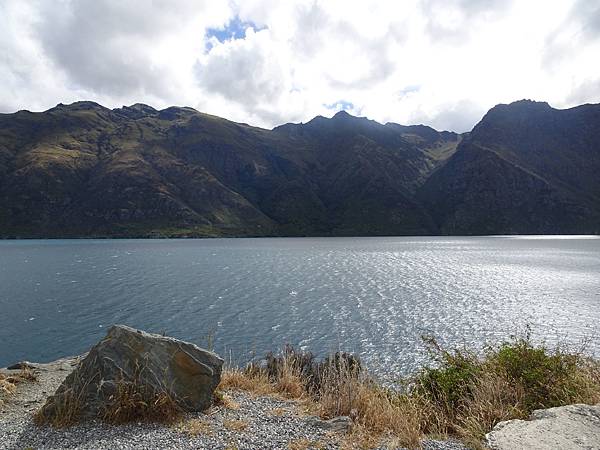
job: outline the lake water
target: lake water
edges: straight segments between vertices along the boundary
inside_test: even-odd
[[[46,361],[83,352],[102,337],[109,325],[119,323],[167,334],[204,345],[208,335],[214,336],[215,350],[238,363],[291,343],[320,355],[339,348],[360,354],[370,369],[384,377],[414,371],[426,358],[420,336],[431,333],[447,344],[480,344],[501,340],[530,324],[536,337],[550,342],[565,341],[576,344],[588,339],[587,350],[597,355],[600,351],[600,238],[578,237],[361,238],[300,238],[175,240],[50,240],[0,241],[0,367],[19,360]]]

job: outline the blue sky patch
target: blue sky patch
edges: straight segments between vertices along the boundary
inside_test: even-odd
[[[407,95],[412,93],[419,92],[421,88],[421,85],[410,85],[405,87],[398,91],[398,96],[401,98]]]
[[[354,107],[353,103],[343,100],[339,100],[339,101],[329,104],[324,104],[325,107],[330,110],[334,110],[338,111],[340,110],[349,111],[354,109]]]
[[[255,23],[240,20],[239,16],[235,16],[232,20],[230,20],[224,28],[209,28],[206,32],[206,39],[208,40],[214,36],[220,43],[230,39],[241,39],[245,37],[245,31],[248,27],[252,27],[255,31],[259,31],[267,27],[258,27]]]

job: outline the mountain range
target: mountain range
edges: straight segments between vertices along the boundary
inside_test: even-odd
[[[238,123],[183,107],[172,107],[160,110],[141,104],[112,109],[87,101],[57,106],[44,112],[22,111],[0,115],[0,237],[117,237],[444,235],[529,234],[600,234],[600,105],[588,104],[565,110],[554,109],[546,103],[524,100],[492,108],[468,134],[439,131],[423,125],[405,126],[394,123],[382,124],[341,111],[330,119],[319,116],[306,123],[282,125],[269,130]]]

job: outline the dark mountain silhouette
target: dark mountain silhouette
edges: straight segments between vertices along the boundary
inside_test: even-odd
[[[390,235],[538,233],[591,233],[600,231],[600,105],[585,105],[567,110],[556,110],[544,103],[523,101],[494,107],[468,135],[440,132],[424,125],[404,126],[392,123],[382,124],[340,112],[330,119],[319,116],[304,124],[287,124],[267,130],[233,122],[188,108],[173,107],[158,111],[142,103],[111,110],[92,102],[78,102],[39,113],[24,111],[0,115],[0,235],[5,237],[156,236]]]
[[[563,234],[600,232],[600,105],[585,105],[565,110],[552,109],[547,103],[521,101],[506,105],[499,105],[491,109],[461,144],[459,148],[443,167],[429,178],[419,193],[442,234]]]

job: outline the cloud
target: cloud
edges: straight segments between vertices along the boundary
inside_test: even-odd
[[[423,0],[420,5],[426,19],[426,30],[433,39],[440,40],[444,39],[451,43],[456,43],[468,39],[477,30],[474,25],[483,24],[487,21],[497,19],[497,16],[508,11],[513,1],[509,0]]]
[[[577,0],[572,5],[565,13],[565,18],[560,23],[546,38],[546,43],[543,53],[543,61],[545,66],[551,70],[560,70],[563,65],[576,58],[581,54],[581,51],[600,40],[600,3],[587,0]]]
[[[383,122],[426,123],[441,129],[468,131],[493,105],[525,98],[545,99],[555,106],[568,107],[576,103],[599,101],[596,77],[600,70],[600,9],[597,2],[577,0],[515,2],[500,0],[406,0],[402,1],[292,0],[284,2],[272,0],[64,0],[0,1],[0,111],[45,109],[61,102],[89,99],[113,107],[142,101],[158,107],[185,105],[235,120],[268,127],[291,121],[307,121],[317,115],[331,116],[338,108]]]
[[[198,83],[210,91],[218,93],[228,99],[242,104],[248,107],[268,101],[273,98],[277,98],[285,92],[287,83],[285,70],[278,58],[277,50],[272,45],[268,29],[256,32],[251,28],[247,28],[244,39],[231,39],[213,47],[205,58],[198,62],[196,67]]]
[[[101,94],[107,94],[119,97],[148,93],[160,98],[173,97],[173,91],[181,88],[178,77],[173,78],[172,55],[180,57],[175,63],[180,63],[193,56],[180,51],[198,52],[202,50],[202,43],[199,39],[194,47],[191,41],[196,35],[190,36],[190,42],[184,42],[188,28],[222,22],[228,18],[228,11],[216,2],[214,7],[209,8],[201,3],[190,0],[179,0],[172,2],[164,0],[149,2],[141,0],[118,1],[114,0],[78,0],[63,3],[41,2],[40,19],[35,28],[40,44],[50,58],[69,78],[74,85]],[[176,46],[170,49],[171,55],[161,51],[161,44],[168,41],[171,35]],[[210,10],[212,14],[208,18],[205,14]]]
[[[567,98],[567,103],[571,105],[577,105],[585,103],[600,102],[600,77],[595,79],[589,79],[574,87],[569,94]]]

